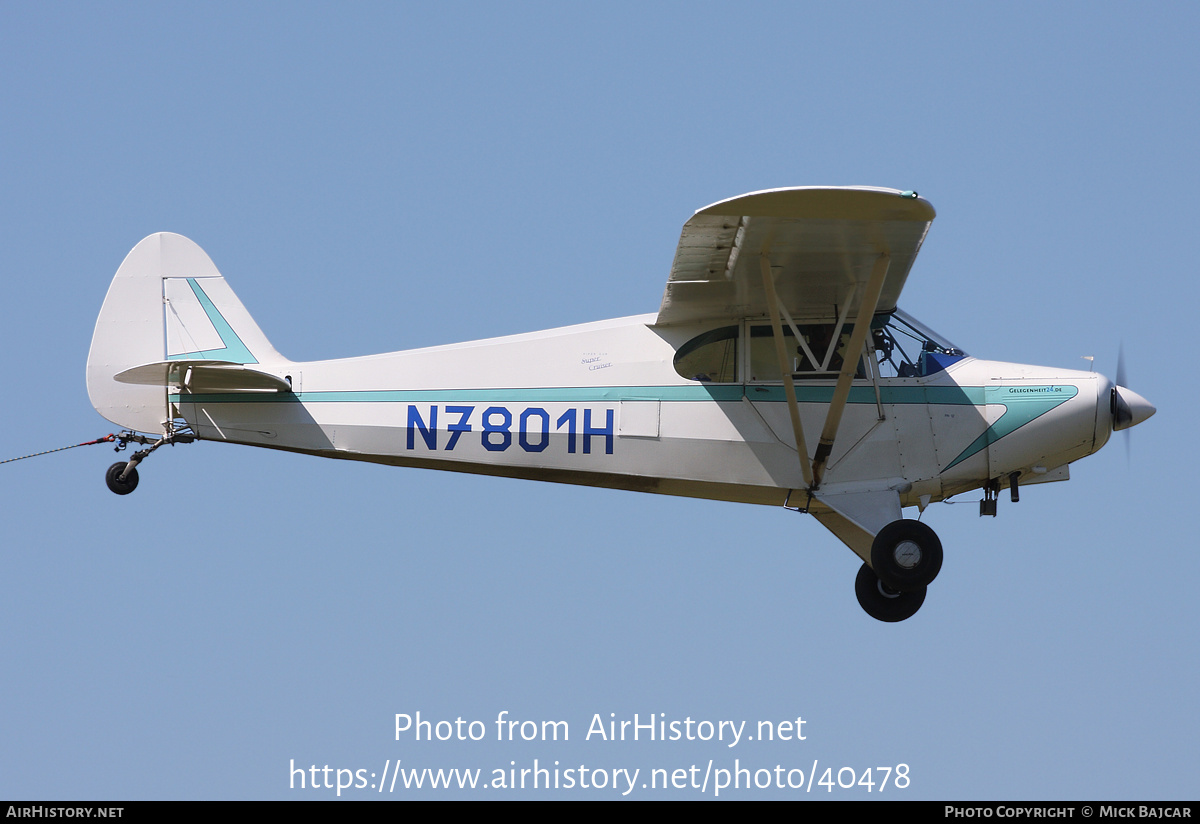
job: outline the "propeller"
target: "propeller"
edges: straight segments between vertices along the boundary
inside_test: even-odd
[[[1126,453],[1127,467],[1131,460],[1131,436],[1128,430],[1132,423],[1132,410],[1120,395],[1118,388],[1126,385],[1126,374],[1123,341],[1119,345],[1115,385],[1111,391],[1110,406],[1113,418],[1113,431],[1124,430],[1125,434],[1123,438]]]
[[[1130,437],[1128,432],[1130,428],[1152,416],[1156,411],[1155,407],[1139,395],[1126,387],[1126,371],[1123,344],[1119,348],[1115,384],[1110,393],[1110,410],[1112,417],[1112,431],[1126,431],[1125,445],[1128,461],[1130,454]]]

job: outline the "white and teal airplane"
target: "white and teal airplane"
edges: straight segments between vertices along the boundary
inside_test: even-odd
[[[138,464],[160,445],[205,440],[274,448],[327,457],[770,505],[808,512],[863,559],[855,590],[865,612],[882,621],[902,621],[917,611],[942,564],[942,547],[933,529],[901,512],[982,488],[980,515],[995,515],[999,491],[1067,478],[1069,464],[1100,449],[1114,432],[1146,420],[1156,409],[1139,395],[1095,373],[986,361],[971,357],[898,308],[899,295],[936,212],[916,192],[864,187],[806,187],[755,192],[706,206],[685,223],[658,313],[494,339],[339,360],[294,362],[277,353],[202,249],[176,233],[151,234],[129,253],[113,279],[96,325],[87,366],[89,398],[100,415],[127,429],[118,441],[148,446],[109,468],[106,483],[118,495],[134,491]]]

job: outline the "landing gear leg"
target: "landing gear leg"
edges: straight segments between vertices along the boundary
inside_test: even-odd
[[[120,452],[132,442],[144,445],[150,444],[150,448],[136,451],[127,462],[120,461],[110,466],[106,473],[106,484],[111,491],[119,495],[126,495],[134,491],[138,484],[137,465],[157,449],[164,444],[189,443],[195,440],[194,435],[177,431],[169,426],[167,433],[156,441],[152,441],[148,437],[131,432],[125,432],[117,438],[118,444],[114,449]]]
[[[897,622],[905,620],[917,612],[925,599],[927,590],[924,585],[916,589],[902,592],[891,589],[880,580],[870,566],[864,563],[860,569],[855,582],[856,595],[861,606],[871,617],[883,622]]]

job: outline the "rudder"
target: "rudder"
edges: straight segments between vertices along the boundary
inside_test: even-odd
[[[135,431],[160,432],[170,416],[167,386],[135,385],[114,380],[114,376],[134,367],[170,360],[211,360],[244,364],[279,364],[288,362],[275,351],[205,252],[191,240],[173,233],[156,233],[144,239],[131,250],[114,276],[97,321],[87,362],[87,388],[92,405],[104,418]]]

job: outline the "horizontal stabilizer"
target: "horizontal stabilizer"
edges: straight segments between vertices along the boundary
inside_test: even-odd
[[[239,364],[224,361],[202,360],[171,360],[140,365],[123,371],[113,376],[114,380],[126,384],[167,387],[178,387],[192,393],[281,392],[292,392],[291,383],[284,378]]]

